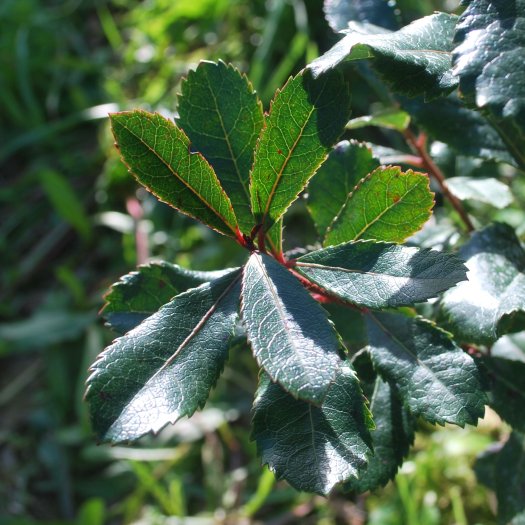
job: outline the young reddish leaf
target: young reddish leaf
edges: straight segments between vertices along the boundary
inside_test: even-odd
[[[295,397],[318,404],[322,403],[341,363],[338,353],[340,346],[335,330],[327,318],[326,313],[312,298],[290,271],[275,261],[272,257],[254,251],[244,269],[242,292],[242,319],[256,359],[273,380],[279,383]]]
[[[258,137],[264,124],[262,105],[247,78],[232,66],[220,61],[218,63],[201,62],[195,71],[190,71],[187,78],[182,84],[182,93],[178,101],[179,116],[177,121],[191,140],[193,148],[203,154],[213,167],[222,185],[230,198],[242,231],[248,235],[255,224],[250,205],[249,182],[249,174],[253,164],[254,151]]]
[[[114,135],[124,161],[138,181],[161,200],[188,215],[200,220],[212,228],[224,234],[235,237],[237,230],[237,221],[230,201],[220,184],[214,171],[202,155],[190,152],[189,138],[174,123],[158,114],[153,114],[140,110],[111,114],[111,122]]]
[[[353,240],[366,239],[373,239],[394,242],[401,242],[419,230],[430,217],[435,195],[430,190],[428,176],[411,170],[403,173],[399,167],[377,168],[365,178],[348,194],[337,215],[327,229],[324,245],[327,246]]]
[[[339,72],[333,71],[315,80],[309,71],[304,71],[289,80],[283,88],[277,92],[271,106],[270,113],[256,150],[250,185],[252,208],[257,220],[267,230],[283,215],[325,159],[331,148],[343,131],[349,117],[349,107],[350,99],[348,86]]]

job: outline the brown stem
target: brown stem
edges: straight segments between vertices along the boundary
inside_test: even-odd
[[[449,201],[461,218],[468,232],[473,232],[475,228],[471,221],[462,204],[450,191],[446,182],[446,179],[443,173],[430,156],[426,148],[426,143],[425,136],[416,137],[410,129],[406,129],[404,133],[405,138],[410,146],[421,158],[423,162],[423,168],[427,170],[432,177],[437,181],[443,194]]]

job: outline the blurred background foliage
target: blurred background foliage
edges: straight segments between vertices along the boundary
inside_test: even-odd
[[[37,523],[91,525],[114,524],[313,523],[328,525],[340,523],[385,525],[494,524],[492,495],[476,483],[472,467],[475,456],[505,432],[496,416],[490,415],[477,430],[422,428],[412,453],[394,483],[377,493],[355,497],[336,492],[328,499],[297,492],[261,467],[249,435],[250,407],[258,373],[249,352],[242,344],[232,350],[229,367],[203,412],[131,447],[96,446],[82,398],[88,366],[113,337],[97,316],[109,284],[150,258],[161,258],[195,269],[211,270],[238,264],[242,255],[232,244],[199,224],[176,213],[139,189],[117,157],[106,118],[108,112],[138,107],[173,115],[181,78],[202,59],[232,62],[249,76],[267,108],[274,90],[293,74],[332,45],[337,39],[324,20],[321,0],[1,0],[0,5],[0,293],[0,524],[16,525]],[[287,248],[315,242],[315,234],[300,202],[295,205],[286,229]],[[457,10],[455,1],[399,0],[404,23],[436,10]],[[357,69],[351,78],[354,115],[369,114],[375,96]],[[352,136],[401,148],[397,136],[358,129]],[[525,222],[519,204],[501,212],[515,226]],[[456,171],[458,160],[441,150],[441,165]],[[513,188],[523,200],[525,188]]]

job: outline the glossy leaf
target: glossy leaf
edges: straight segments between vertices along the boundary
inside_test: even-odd
[[[525,363],[511,360],[494,357],[485,357],[483,361],[487,369],[491,387],[489,396],[490,402],[490,406],[507,422],[516,430],[521,432],[525,432],[525,413],[523,409],[525,406]]]
[[[410,124],[410,115],[401,109],[395,108],[388,108],[379,112],[364,116],[355,118],[349,121],[346,127],[348,129],[357,129],[369,126],[375,126],[383,128],[392,129],[399,131],[403,131],[407,129]]]
[[[410,96],[424,94],[426,98],[437,96],[453,90],[458,83],[451,73],[451,53],[453,46],[452,41],[457,17],[442,12],[415,21],[394,33],[370,24],[351,23],[349,29],[345,30],[346,35],[327,52],[309,65],[315,76],[319,75],[334,68],[345,60],[373,59],[374,67],[392,86],[395,91]]]
[[[453,331],[462,341],[478,343],[493,343],[505,330],[505,322],[511,317],[525,310],[525,253],[511,226],[497,223],[473,234],[469,242],[462,247],[459,254],[466,262],[468,269],[468,282],[462,283],[444,295],[442,303],[443,310]]]
[[[512,432],[504,446],[500,448],[490,449],[478,458],[475,469],[479,480],[496,492],[498,507],[498,524],[503,525],[523,525],[525,521],[525,486],[523,482],[525,475],[525,435],[518,432]]]
[[[230,200],[222,188],[212,168],[201,154],[190,152],[189,138],[174,123],[158,114],[153,114],[140,110],[111,114],[111,122],[114,135],[123,160],[137,180],[161,200],[184,213],[200,220],[212,228],[227,235],[236,236],[237,222]]]
[[[466,270],[463,264],[456,256],[435,251],[401,246],[395,244],[369,241],[359,241],[346,243],[313,252],[297,258],[295,270],[331,294],[351,303],[370,308],[383,308],[407,305],[424,301],[455,285],[465,279]]]
[[[252,167],[254,151],[258,137],[264,124],[262,105],[247,78],[232,66],[220,61],[218,63],[201,62],[195,71],[190,71],[187,78],[181,85],[182,93],[178,100],[179,124],[190,138],[192,148],[204,155],[213,167],[223,187],[230,198],[242,231],[248,235],[255,224],[250,205],[249,174]]]
[[[324,237],[327,229],[335,217],[339,215],[347,200],[349,195],[362,178],[379,166],[378,160],[374,158],[371,151],[365,144],[354,141],[340,141],[330,153],[326,162],[322,164],[317,173],[308,186],[308,198],[307,205],[320,236]]]
[[[483,417],[486,398],[479,370],[473,359],[456,345],[448,334],[422,318],[410,318],[399,314],[387,313],[369,313],[367,317],[369,340],[369,349],[374,366],[384,379],[396,385],[400,396],[405,404],[415,416],[420,416],[432,423],[444,424],[451,423],[463,426],[467,424],[476,424],[478,419]]]
[[[414,439],[416,420],[403,405],[394,387],[377,376],[373,381],[364,383],[356,360],[354,363],[361,378],[364,392],[370,403],[369,407],[376,427],[371,430],[371,435],[374,454],[369,458],[368,463],[357,479],[353,479],[344,483],[344,489],[361,493],[383,486],[390,480],[394,478]]]
[[[496,130],[479,112],[466,107],[455,93],[445,98],[441,98],[426,102],[421,96],[415,99],[402,99],[402,106],[411,116],[415,123],[426,132],[432,138],[448,145],[459,154],[487,159],[494,159],[505,162],[512,163],[512,157],[509,153],[506,146]]]
[[[116,331],[122,334],[134,328],[168,302],[175,296],[182,292],[218,278],[232,271],[231,269],[213,272],[204,272],[189,270],[168,262],[162,261],[139,266],[137,270],[126,275],[113,285],[105,297],[105,304],[101,312],[110,327]]]
[[[454,74],[460,79],[460,90],[463,96],[474,103],[479,108],[487,112],[496,124],[503,121],[511,126],[512,134],[504,133],[504,137],[511,147],[511,152],[520,160],[522,165],[525,160],[525,62],[524,58],[525,38],[525,4],[521,1],[510,2],[483,0],[465,0],[466,8],[459,20],[455,37],[456,47],[453,54],[454,64]]]
[[[315,80],[309,71],[303,71],[293,78],[276,94],[256,151],[250,186],[252,208],[257,220],[267,230],[282,216],[320,166],[343,131],[349,117],[350,96],[347,84],[340,73],[333,71]]]
[[[318,404],[322,403],[335,377],[341,362],[338,353],[340,346],[336,333],[326,316],[326,312],[317,304],[290,271],[275,261],[272,257],[254,251],[244,269],[242,293],[242,319],[256,359],[273,380],[279,383],[295,397]]]
[[[348,194],[339,212],[328,227],[324,242],[325,246],[358,239],[372,239],[396,242],[401,242],[419,230],[430,217],[435,195],[430,191],[428,176],[411,170],[403,173],[399,167],[377,168],[360,182],[352,192]]]
[[[90,405],[93,428],[101,440],[116,442],[134,440],[150,431],[157,432],[168,423],[173,423],[183,416],[189,416],[202,407],[224,366],[238,314],[240,272],[236,270],[221,278],[182,293],[137,327],[117,340],[102,353],[92,367],[86,397]]]
[[[523,331],[518,333],[506,335],[498,339],[492,347],[491,352],[491,357],[497,357],[514,361],[520,361],[525,363],[525,331]]]
[[[385,28],[395,30],[398,26],[398,22],[395,9],[395,2],[380,0],[324,0],[324,7],[325,16],[331,28],[336,32],[346,29],[350,21],[363,22],[367,22]]]
[[[370,451],[370,436],[367,426],[368,414],[357,378],[349,365],[345,364],[339,370],[336,378],[321,407],[293,398],[277,384],[271,382],[267,375],[262,375],[253,410],[253,436],[263,463],[268,465],[277,477],[285,479],[298,490],[314,492],[325,495],[331,491],[335,484],[356,476],[365,465]]]
[[[447,178],[447,185],[452,193],[461,200],[472,200],[489,204],[499,209],[503,209],[511,203],[513,199],[512,194],[508,186],[494,178],[457,177]]]

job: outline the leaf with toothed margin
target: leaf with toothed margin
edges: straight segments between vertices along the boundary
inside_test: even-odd
[[[211,281],[233,271],[233,269],[208,272],[189,270],[174,264],[162,261],[139,266],[137,270],[123,276],[118,282],[114,284],[104,298],[105,304],[101,312],[110,327],[118,333],[123,334],[134,328],[168,302],[175,296],[189,289]]]
[[[339,215],[349,196],[361,179],[365,177],[379,166],[379,161],[373,157],[371,150],[365,144],[353,141],[340,141],[330,153],[327,160],[323,163],[316,174],[309,183],[307,206],[320,236],[324,238],[327,229],[334,219]]]
[[[412,318],[396,313],[369,312],[366,317],[368,330],[369,343],[368,347],[374,367],[384,379],[395,385],[404,403],[415,416],[420,416],[430,422],[442,425],[450,423],[462,426],[469,424],[475,425],[478,419],[483,417],[487,397],[484,391],[484,382],[477,365],[471,357],[457,346],[448,334],[430,322],[421,318]]]
[[[422,94],[428,99],[448,93],[456,87],[458,81],[451,73],[452,60],[453,38],[457,17],[453,15],[442,13],[437,13],[417,20],[397,31],[392,32],[371,24],[351,22],[348,29],[342,32],[346,35],[327,52],[315,60],[308,66],[313,72],[317,76],[333,69],[345,60],[371,59],[374,67],[396,92],[412,97]]]
[[[489,344],[508,331],[511,331],[508,323],[513,317],[525,315],[525,252],[513,229],[506,224],[495,223],[473,234],[471,238],[461,249],[459,254],[466,261],[468,281],[449,291],[443,297],[442,308],[447,320],[447,325],[461,341],[484,344]]]
[[[182,82],[181,89],[182,93],[178,100],[179,115],[177,122],[186,133],[191,141],[192,148],[204,155],[213,167],[223,187],[230,198],[242,232],[249,234],[255,224],[250,205],[249,182],[249,174],[252,167],[255,147],[264,122],[262,105],[248,79],[232,66],[221,61],[217,63],[202,61],[194,71],[190,71],[186,80]]]
[[[424,301],[435,296],[466,278],[466,269],[462,261],[454,255],[426,249],[421,249],[388,243],[369,241],[358,241],[345,243],[312,252],[298,258],[294,269],[299,273],[332,295],[349,302],[369,308],[384,308],[408,305]]]
[[[431,210],[434,204],[434,194],[430,191],[428,175],[410,170],[403,173],[399,167],[379,167],[360,182],[346,197],[339,211],[327,229],[324,244],[326,246],[357,239],[373,239],[394,242],[402,242],[422,228],[431,215]]]
[[[363,371],[363,366],[369,369],[372,365],[367,352],[362,352],[354,359],[353,364],[359,376],[365,396],[371,401],[369,407],[376,427],[371,430],[371,435],[374,453],[369,459],[367,465],[358,478],[347,481],[343,486],[344,490],[353,491],[360,493],[383,486],[390,480],[394,478],[400,466],[407,455],[414,440],[416,423],[415,419],[403,405],[394,385],[388,383],[375,374],[369,377]]]
[[[340,73],[333,71],[314,80],[310,71],[302,71],[296,76],[288,80],[284,87],[276,93],[256,150],[250,185],[252,209],[257,221],[267,230],[282,216],[323,162],[334,144],[342,133],[349,118],[350,110],[350,98],[348,85]]]
[[[123,160],[138,181],[161,200],[182,212],[201,221],[217,231],[229,236],[236,237],[238,225],[231,203],[222,187],[213,169],[202,155],[190,151],[189,138],[174,123],[158,114],[154,114],[139,110],[110,114],[112,129]]]
[[[461,95],[480,109],[490,120],[500,133],[512,154],[521,167],[525,166],[525,4],[522,0],[515,1],[494,0],[464,0],[465,10],[459,18],[454,39],[456,46],[453,52],[453,73],[458,78]]]
[[[336,333],[325,312],[309,294],[292,273],[268,255],[253,252],[243,271],[241,316],[256,359],[273,380],[281,384],[283,388],[297,398],[319,404],[323,402],[342,362],[339,356],[340,344]]]
[[[224,366],[238,315],[240,288],[240,270],[236,270],[220,278],[180,294],[133,330],[117,340],[102,353],[92,367],[87,383],[86,398],[90,406],[91,419],[95,432],[102,441],[120,442],[134,440],[151,431],[157,432],[168,423],[172,423],[184,416],[189,416],[202,407]]]
[[[318,407],[307,402],[295,399],[280,386],[271,382],[267,374],[262,374],[253,409],[253,431],[252,438],[256,440],[258,452],[262,457],[263,464],[267,464],[277,477],[286,479],[295,489],[327,495],[337,483],[356,477],[366,464],[367,456],[371,453],[369,427],[372,423],[356,375],[348,363],[339,369],[335,380],[322,405]]]

